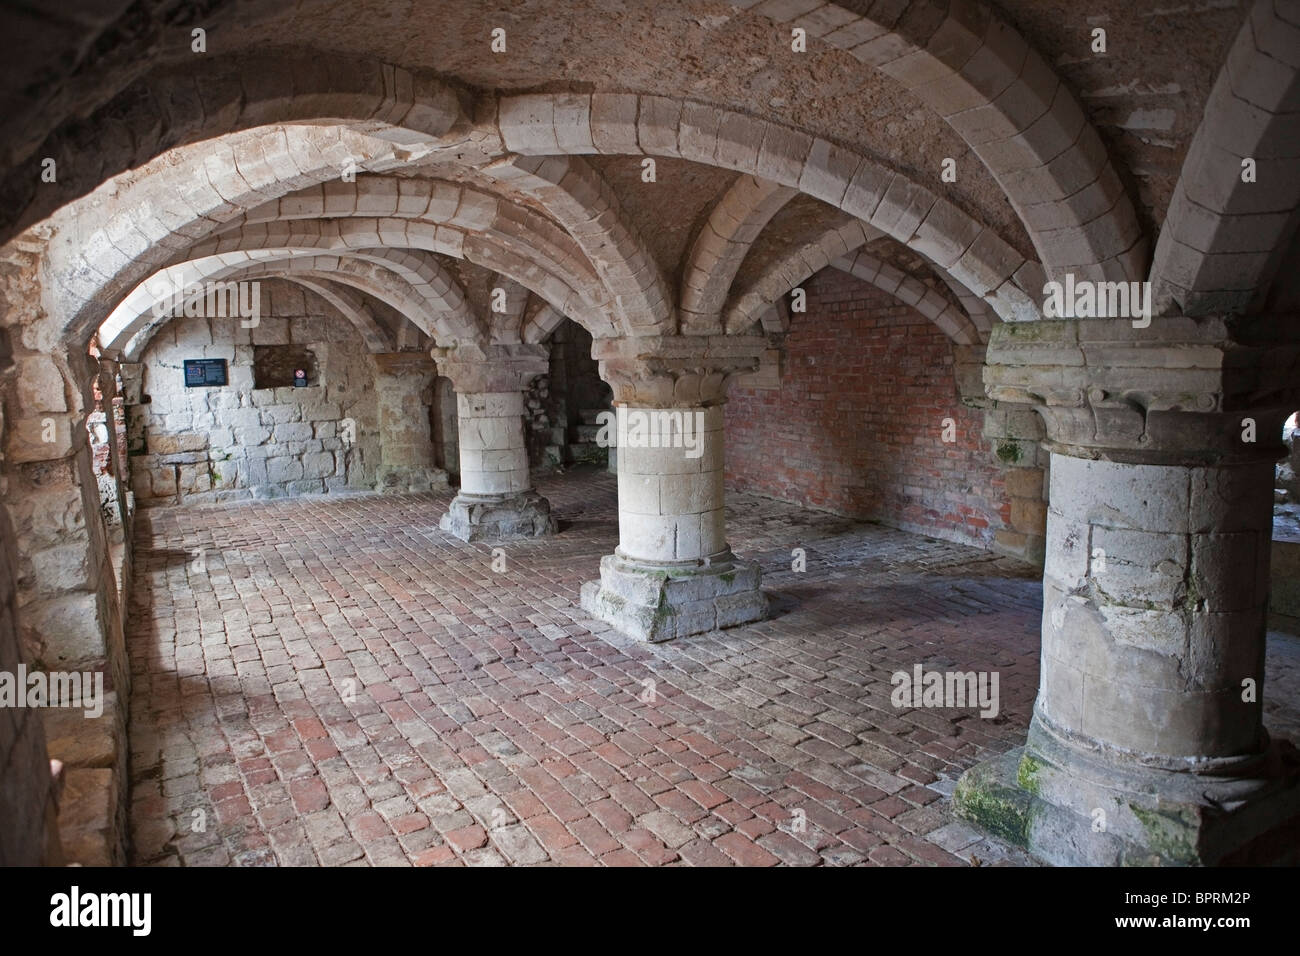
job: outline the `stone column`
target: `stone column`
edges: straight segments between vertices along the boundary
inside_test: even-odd
[[[723,404],[728,383],[733,374],[753,370],[764,343],[761,338],[722,337],[710,338],[598,339],[592,346],[604,379],[613,387],[618,429],[619,547],[601,560],[601,580],[583,585],[581,606],[592,615],[637,638],[656,642],[761,620],[768,611],[757,564],[736,558],[725,539]]]
[[[544,536],[557,530],[548,501],[531,487],[523,425],[523,389],[531,379],[548,371],[548,359],[544,345],[463,346],[433,349],[440,374],[450,379],[457,392],[459,455],[461,487],[439,527],[466,541],[501,540]]]
[[[1296,840],[1278,835],[1300,822],[1300,757],[1289,743],[1271,744],[1262,722],[1273,473],[1283,421],[1296,399],[1272,384],[1294,382],[1298,347],[1255,348],[1231,341],[1223,322],[1178,317],[1139,331],[1124,321],[1090,320],[1000,326],[992,339],[986,381],[993,399],[1033,403],[1044,419],[1051,456],[1040,685],[1026,747],[964,774],[955,797],[959,812],[1008,836],[1048,862],[1068,864],[1207,864],[1268,861],[1277,851],[1296,853]]]
[[[445,489],[447,485],[446,473],[436,465],[431,419],[429,412],[436,375],[434,363],[421,352],[375,353],[377,399],[380,442],[380,461],[376,483],[377,490],[414,492]],[[340,439],[346,444],[356,438],[343,434]]]

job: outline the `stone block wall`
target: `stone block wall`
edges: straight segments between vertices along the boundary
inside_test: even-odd
[[[61,863],[61,854],[56,825],[56,781],[51,773],[41,712],[30,708],[0,707],[0,819],[5,823],[0,829],[0,866],[30,866]],[[21,651],[16,616],[17,593],[14,572],[17,556],[7,516],[0,511],[0,671],[14,675],[20,662],[27,663]],[[0,416],[0,436],[3,432],[3,420]]]
[[[45,315],[37,281],[40,244],[11,249],[0,269],[0,326],[0,372],[0,592],[0,668],[12,672],[21,661],[32,671],[103,672],[106,701],[102,717],[88,720],[78,713],[71,734],[50,732],[64,709],[5,709],[0,715],[0,816],[8,825],[0,836],[0,863],[76,862],[94,866],[123,860],[124,718],[130,697],[121,603],[87,423],[95,404],[93,385],[100,365],[82,349],[64,351],[41,333]],[[93,738],[98,743],[92,754],[83,743]]]
[[[1048,492],[1050,477],[1050,454],[1040,446],[1044,436],[1043,421],[1032,408],[987,401],[984,417],[985,448],[1002,470],[1005,495],[1008,504],[1006,525],[994,533],[994,550],[1023,558],[1041,565],[1045,557]]]
[[[140,506],[393,487],[425,489],[443,480],[432,461],[430,405],[434,400],[431,360],[421,352],[382,365],[349,322],[315,294],[282,280],[262,280],[263,311],[258,326],[244,329],[238,318],[176,318],[161,329],[142,355],[142,403],[128,407],[128,440],[132,485]],[[307,348],[315,360],[315,385],[259,388],[254,372],[255,350],[267,368],[266,346],[285,346],[300,355]],[[183,360],[220,357],[228,362],[228,384],[223,387],[184,387]],[[415,449],[423,445],[429,452],[416,461]],[[385,462],[385,431],[392,461]]]
[[[726,475],[729,486],[858,518],[875,520],[910,531],[992,548],[1016,518],[1014,491],[1042,502],[1042,471],[1009,478],[984,435],[984,401],[964,398],[958,387],[958,363],[952,341],[926,317],[886,293],[838,270],[826,269],[805,283],[808,312],[794,315],[781,358],[779,388],[731,386],[726,412]],[[952,419],[952,442],[944,442],[944,419]]]

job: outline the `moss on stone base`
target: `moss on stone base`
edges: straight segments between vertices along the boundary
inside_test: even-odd
[[[1023,848],[1028,846],[1030,824],[1032,817],[1032,795],[1022,790],[1007,786],[999,781],[999,777],[1011,778],[1015,768],[1006,765],[999,773],[989,765],[1001,765],[1017,759],[1014,753],[968,770],[959,780],[953,797],[954,807],[957,815],[986,829]]]
[[[1020,462],[1022,455],[1021,449],[1018,444],[1012,441],[1003,441],[998,444],[996,451],[997,457],[1002,461],[1009,464]]]
[[[1039,785],[1036,776],[1043,765],[1029,754],[1025,753],[1018,764],[1016,777],[1018,785],[1024,790],[1036,796],[1039,792]]]
[[[1128,807],[1142,825],[1147,837],[1147,845],[1164,860],[1181,865],[1191,865],[1199,862],[1199,856],[1193,838],[1194,829],[1183,816],[1167,814],[1131,803]]]

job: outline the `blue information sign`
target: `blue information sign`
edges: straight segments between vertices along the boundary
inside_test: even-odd
[[[194,359],[183,361],[185,387],[200,387],[223,386],[227,385],[227,363],[225,359]]]

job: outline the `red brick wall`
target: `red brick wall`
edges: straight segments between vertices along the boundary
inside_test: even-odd
[[[991,545],[995,531],[1008,525],[1010,512],[1000,469],[982,435],[983,412],[961,405],[954,376],[952,341],[918,312],[872,286],[835,269],[826,269],[805,283],[808,312],[794,315],[782,362],[780,390],[731,387],[726,411],[727,471],[728,486],[854,517],[867,518],[942,538]],[[956,442],[942,442],[943,419],[955,419]]]

